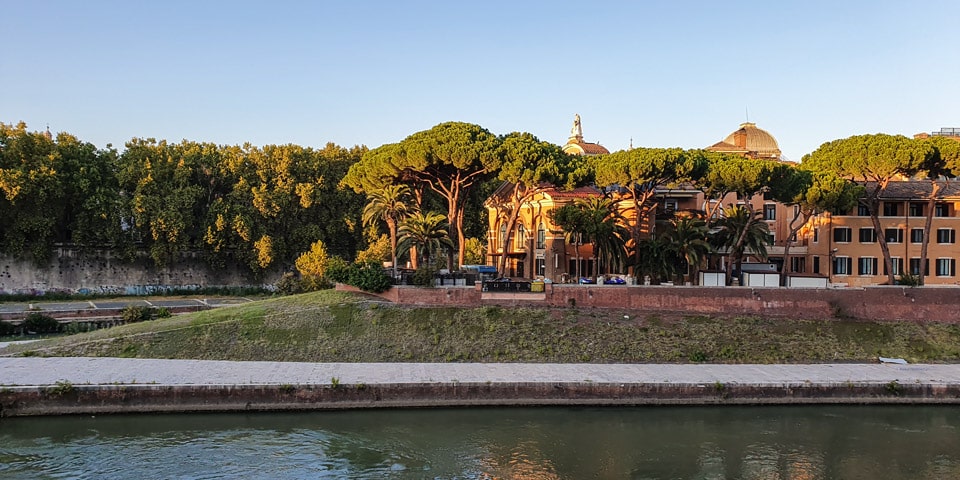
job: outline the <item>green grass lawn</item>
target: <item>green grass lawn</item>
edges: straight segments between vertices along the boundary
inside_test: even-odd
[[[873,362],[879,356],[904,358],[912,362],[955,362],[960,360],[960,326],[934,323],[923,324],[842,320],[824,321],[668,315],[610,309],[473,307],[457,308],[421,308],[397,306],[342,292],[325,291],[261,301],[9,347],[0,354],[31,355],[327,362],[445,362],[742,363]]]

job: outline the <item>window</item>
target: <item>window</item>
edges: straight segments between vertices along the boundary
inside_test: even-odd
[[[859,228],[859,241],[862,243],[876,243],[876,230],[871,227],[869,228]]]
[[[903,243],[903,230],[899,228],[886,228],[885,231],[885,239],[887,243]]]
[[[948,228],[942,228],[937,230],[937,242],[943,244],[950,244],[955,243],[955,230]]]
[[[834,230],[834,236],[833,240],[836,242],[845,243],[851,242],[852,233],[851,228],[847,227],[836,227]]]
[[[814,243],[818,243],[819,241],[819,228],[814,228],[813,233],[813,241]]]
[[[545,249],[546,245],[545,240],[546,229],[544,224],[540,223],[538,227],[537,233],[536,248],[539,249]]]
[[[764,204],[764,220],[769,221],[776,220],[776,204]]]
[[[891,262],[893,269],[893,275],[902,275],[903,271],[903,259],[899,257],[892,257]],[[884,275],[887,275],[886,265],[884,263]]]
[[[805,271],[805,257],[793,256],[790,258],[791,266],[791,272],[804,273]]]
[[[535,275],[541,276],[545,276],[545,258],[537,258],[535,261]]]
[[[767,235],[767,245],[775,245],[775,240],[776,240],[775,236],[775,232],[769,232]]]
[[[937,203],[935,206],[935,217],[949,217],[949,209],[947,204],[941,203]]]
[[[921,274],[920,267],[920,258],[913,257],[909,259],[910,274],[917,276]],[[928,277],[929,271],[929,259],[927,259],[927,262],[925,262],[923,270],[923,275]]]
[[[858,264],[858,275],[865,276],[872,276],[877,274],[878,268],[878,259],[875,257],[860,257]]]
[[[820,259],[818,256],[814,256],[813,259],[813,264],[812,269],[813,267],[813,273],[819,274],[820,272]]]
[[[857,208],[857,216],[870,216],[869,210],[867,206],[862,204],[859,204]]]
[[[899,216],[899,208],[900,204],[893,202],[883,202],[883,216]]]
[[[912,228],[910,238],[911,243],[923,243],[923,232],[924,232],[923,228]]]
[[[498,244],[500,249],[502,250],[505,246],[506,234],[507,226],[506,228],[506,223],[502,223],[500,229],[498,240]]]
[[[520,250],[524,249],[526,240],[525,235],[525,230],[523,224],[518,224],[516,233],[515,244],[515,249]]]
[[[911,202],[909,205],[909,216],[914,217],[920,217],[924,216],[924,204],[922,203]]]
[[[956,276],[956,260],[952,258],[940,258],[936,260],[936,276]]]
[[[835,257],[833,261],[833,274],[838,275],[850,275],[852,268],[852,257]]]

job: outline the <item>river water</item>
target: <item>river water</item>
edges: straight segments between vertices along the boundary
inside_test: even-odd
[[[960,479],[960,409],[953,407],[915,406],[879,407],[855,406],[808,406],[802,407],[492,408],[403,410],[368,410],[292,413],[157,415],[18,418],[0,418],[0,478],[179,479],[303,479],[326,478],[467,479],[805,479]]]

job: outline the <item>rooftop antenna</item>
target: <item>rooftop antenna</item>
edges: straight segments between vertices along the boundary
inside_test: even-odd
[[[745,106],[745,110],[746,122],[749,123],[749,114],[748,107]]]
[[[633,148],[633,144],[632,137],[630,137],[630,141],[629,148],[631,151]]]

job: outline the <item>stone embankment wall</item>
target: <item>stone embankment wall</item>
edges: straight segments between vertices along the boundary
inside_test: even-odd
[[[789,318],[818,319],[853,319],[891,321],[904,320],[917,322],[934,321],[960,324],[960,288],[880,286],[876,287],[827,289],[728,287],[586,285],[570,285],[548,284],[544,293],[500,293],[482,292],[479,287],[441,287],[435,288],[395,287],[380,295],[384,299],[403,305],[446,306],[488,305],[598,308],[618,308],[654,312],[723,315],[758,315]],[[338,285],[338,289],[351,290],[352,287]]]
[[[144,252],[132,261],[121,258],[110,250],[81,250],[62,248],[54,252],[48,264],[40,267],[27,260],[18,260],[0,255],[0,294],[42,294],[50,292],[59,292],[81,294],[142,295],[174,289],[190,289],[226,286],[271,285],[279,278],[280,272],[272,272],[257,280],[252,279],[242,266],[233,265],[220,268],[210,268],[201,258],[199,253],[185,253],[178,260],[163,268],[156,268]]]
[[[484,383],[443,383],[324,385],[201,385],[179,386],[145,385],[117,385],[77,386],[65,384],[49,387],[8,387],[0,389],[0,417],[43,415],[155,412],[318,410],[328,409],[465,406],[579,405],[685,405],[842,404],[960,404],[960,388],[956,385],[885,384],[867,383],[767,385],[734,384],[604,383],[514,383],[488,382]]]

